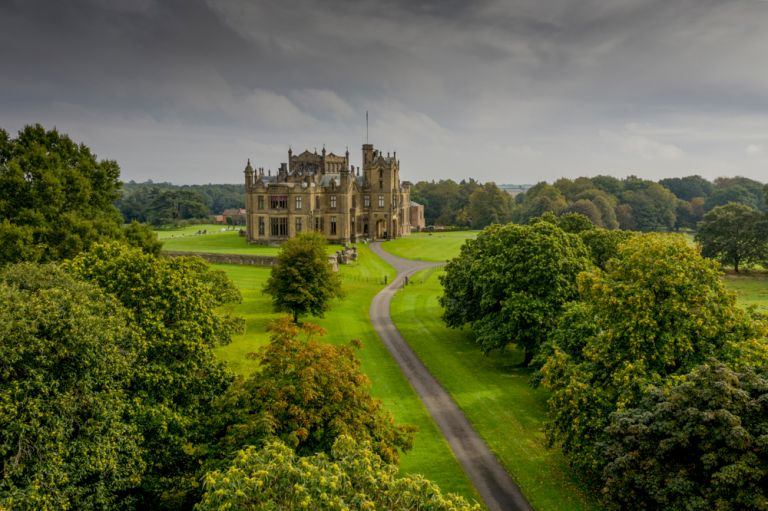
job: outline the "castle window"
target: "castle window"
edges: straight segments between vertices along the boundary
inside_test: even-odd
[[[320,209],[320,197],[318,196],[316,196],[315,201],[315,209]]]
[[[336,235],[337,233],[337,221],[335,216],[332,216],[331,219],[331,223],[330,230],[331,230],[330,234],[332,235]]]
[[[288,200],[287,196],[283,195],[274,195],[270,197],[270,209],[287,209]]]
[[[302,219],[301,217],[297,217],[295,220],[295,229],[296,233],[300,233],[302,230]]]
[[[383,180],[380,179],[379,182],[379,188],[380,190],[383,189]]]
[[[335,195],[331,195],[330,198],[330,208],[332,209],[336,209],[337,205],[337,196]]]
[[[265,234],[265,221],[264,217],[259,217],[258,222],[258,235],[260,236],[264,236]]]
[[[302,208],[302,196],[296,196],[295,201],[295,209],[297,210],[301,210]]]
[[[384,208],[384,195],[379,195],[378,198],[378,207],[380,208]]]
[[[352,208],[356,208],[356,196],[353,196],[352,199]]]
[[[370,208],[371,204],[370,195],[365,195],[364,198],[364,207],[366,208]]]
[[[263,210],[264,208],[264,196],[260,195],[257,198],[257,207],[259,210]]]
[[[280,217],[276,218],[270,218],[271,236],[274,237],[286,237],[288,234],[288,219],[284,217]]]
[[[322,217],[316,217],[315,220],[315,231],[320,232],[324,232],[324,218]]]

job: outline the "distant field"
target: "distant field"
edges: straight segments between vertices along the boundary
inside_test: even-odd
[[[340,266],[346,297],[334,303],[324,319],[308,318],[304,320],[319,324],[329,331],[324,340],[335,344],[346,343],[355,338],[360,339],[365,347],[357,353],[362,369],[371,378],[373,395],[381,399],[399,422],[414,424],[420,428],[413,451],[401,456],[401,473],[418,473],[437,483],[443,491],[460,494],[471,499],[478,499],[474,490],[430,416],[373,330],[368,315],[371,299],[383,286],[384,277],[391,281],[395,274],[391,267],[370,252],[366,246],[360,246],[358,263]],[[237,336],[231,344],[217,349],[218,356],[227,361],[236,372],[246,375],[255,369],[254,362],[245,358],[247,353],[255,351],[269,340],[265,328],[268,321],[278,316],[272,312],[270,297],[262,293],[261,289],[269,274],[269,268],[250,267],[231,265],[213,265],[227,273],[239,285],[244,297],[244,303],[234,307],[234,311],[247,319],[247,330],[245,334]]]
[[[480,231],[459,231],[455,232],[415,233],[405,237],[385,242],[382,245],[383,249],[394,255],[412,260],[444,262],[455,257],[459,254],[460,248],[467,239],[475,238]]]
[[[275,246],[254,245],[247,242],[245,238],[240,236],[237,230],[230,230],[220,231],[224,226],[210,225],[200,225],[172,231],[158,231],[158,237],[163,243],[162,249],[166,251],[218,253],[273,256],[279,253],[280,248]],[[341,249],[340,245],[327,245],[329,255]],[[203,230],[207,230],[207,234],[195,234]]]
[[[431,269],[417,274],[410,280],[412,284],[399,291],[393,299],[391,312],[398,329],[431,372],[451,394],[473,425],[517,482],[535,509],[540,511],[553,510],[594,510],[600,508],[578,483],[558,449],[547,447],[543,429],[546,413],[547,392],[543,389],[532,389],[528,383],[529,371],[515,366],[522,358],[515,352],[494,353],[486,357],[471,341],[466,331],[448,329],[440,318],[442,312],[436,298],[443,292],[437,278],[442,269]]]
[[[159,240],[163,240],[170,238],[175,238],[189,236],[195,236],[198,231],[206,230],[209,233],[215,233],[227,228],[225,225],[211,224],[198,224],[194,225],[176,228],[165,228],[155,229]]]
[[[728,288],[737,294],[738,303],[745,307],[754,305],[758,311],[768,315],[768,273],[745,272],[740,274],[731,273],[724,275],[724,280]]]

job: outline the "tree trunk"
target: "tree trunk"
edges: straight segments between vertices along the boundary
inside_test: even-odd
[[[534,355],[532,351],[526,350],[525,349],[524,358],[524,359],[522,363],[522,367],[528,367],[530,364],[532,360]]]

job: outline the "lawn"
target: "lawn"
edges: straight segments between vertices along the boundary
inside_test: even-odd
[[[476,429],[516,481],[536,510],[581,510],[600,509],[597,504],[577,481],[558,449],[547,447],[543,430],[543,423],[546,417],[546,390],[531,388],[528,383],[529,371],[515,366],[522,360],[516,351],[507,351],[486,356],[472,343],[466,330],[454,330],[446,328],[440,318],[441,310],[437,298],[443,292],[437,277],[443,270],[436,268],[418,273],[410,280],[411,284],[397,293],[393,300],[391,312],[398,329],[431,372],[451,394]]]
[[[367,246],[360,246],[358,262],[340,267],[346,296],[343,300],[335,302],[325,318],[306,318],[328,330],[325,340],[332,343],[346,343],[355,338],[362,340],[363,348],[358,353],[362,368],[372,382],[372,394],[380,399],[393,414],[397,422],[415,424],[420,430],[416,438],[414,449],[401,457],[401,473],[419,473],[438,484],[443,491],[457,493],[472,499],[478,498],[474,490],[430,416],[373,330],[368,315],[371,299],[383,286],[384,276],[390,282],[395,274],[391,267],[370,252]],[[268,341],[265,329],[267,322],[276,316],[271,310],[271,300],[260,291],[269,274],[269,269],[231,265],[213,265],[228,274],[240,288],[244,299],[242,304],[235,306],[232,310],[246,318],[246,333],[237,336],[231,344],[217,349],[218,356],[227,361],[236,373],[247,374],[254,369],[253,362],[244,357]]]
[[[457,256],[461,247],[465,241],[476,237],[479,231],[459,231],[455,232],[415,233],[405,237],[383,243],[382,247],[388,252],[394,255],[412,260],[444,262]]]
[[[238,230],[223,230],[224,226],[212,225],[200,225],[172,231],[158,231],[158,237],[163,243],[162,251],[237,254],[276,256],[279,252],[280,248],[276,246],[270,246],[249,244],[244,237],[239,236]],[[327,248],[329,255],[341,249],[340,245],[328,244]],[[207,234],[197,234],[197,231],[207,230]]]
[[[167,239],[199,235],[198,232],[202,231],[206,231],[209,233],[217,233],[228,227],[224,225],[214,224],[196,224],[183,227],[173,228],[153,228],[157,234],[158,239],[163,240]]]
[[[736,293],[738,304],[746,307],[751,306],[755,306],[758,311],[768,315],[768,273],[756,272],[743,272],[738,274],[731,272],[724,276],[724,280],[727,288]]]

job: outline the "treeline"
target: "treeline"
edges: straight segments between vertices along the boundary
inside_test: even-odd
[[[566,213],[579,213],[587,217],[598,227],[641,231],[645,232],[695,229],[706,213],[719,206],[731,203],[739,203],[760,211],[766,211],[762,183],[744,177],[718,178],[711,182],[699,176],[665,179],[655,182],[632,176],[622,179],[606,176],[597,176],[592,178],[560,179],[551,184],[541,182],[512,198],[492,183],[480,184],[473,180],[457,182],[449,180],[416,183],[412,190],[412,199],[424,205],[426,224],[470,228],[482,228],[493,223],[525,223],[548,212],[558,215]]]
[[[175,225],[184,220],[197,220],[208,221],[211,215],[221,214],[227,209],[245,208],[245,185],[239,184],[175,185],[166,182],[156,183],[149,181],[141,183],[130,181],[123,185],[121,195],[115,203],[126,222],[136,221],[156,226]]]
[[[559,447],[609,509],[764,509],[768,498],[768,327],[766,316],[738,308],[734,294],[726,291],[717,262],[703,257],[683,236],[596,228],[584,215],[545,213],[526,224],[491,225],[463,246],[460,255],[448,264],[441,280],[445,291],[440,299],[446,323],[452,327],[469,327],[478,346],[485,351],[516,346],[525,353],[525,364],[533,369],[532,384],[543,384],[550,392],[547,438]]]

